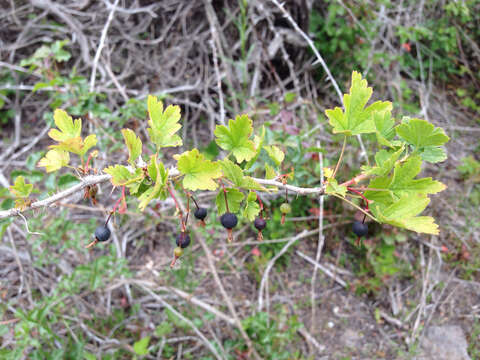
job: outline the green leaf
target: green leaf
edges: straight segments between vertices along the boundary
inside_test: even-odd
[[[269,180],[274,179],[277,175],[273,167],[271,166],[267,163],[265,163],[265,179]]]
[[[447,136],[442,128],[437,127],[425,120],[414,118],[412,119],[404,118],[401,124],[396,127],[396,131],[397,135],[408,143],[418,148],[422,148],[428,146],[441,146],[450,140],[448,136]]]
[[[21,198],[28,198],[30,195],[33,189],[33,184],[26,184],[23,176],[18,176],[15,180],[14,185],[9,188],[11,193],[16,197]]]
[[[196,190],[215,190],[217,187],[217,183],[213,180],[222,176],[219,163],[204,159],[204,155],[200,153],[197,149],[193,149],[175,157],[178,160],[177,167],[180,173],[184,175],[183,182],[183,186],[187,189],[195,191]]]
[[[58,149],[54,149],[48,151],[45,156],[38,162],[37,167],[45,167],[46,172],[52,172],[57,170],[63,167],[63,166],[67,166],[70,160],[70,157],[68,152]]]
[[[60,109],[56,109],[54,113],[54,120],[56,125],[59,130],[55,129],[51,129],[48,134],[52,139],[59,142],[63,142],[75,138],[80,137],[81,135],[82,122],[81,119],[76,119],[74,122],[72,119],[64,110]]]
[[[135,160],[141,155],[142,151],[142,142],[131,129],[122,129],[121,131],[125,141],[127,147],[129,152],[129,156],[128,161],[131,165],[134,165]]]
[[[80,152],[79,155],[83,156],[87,153],[90,148],[94,147],[97,143],[97,139],[95,134],[90,134],[83,140],[83,144]]]
[[[381,145],[392,147],[391,141],[395,135],[395,131],[394,127],[395,123],[394,119],[391,118],[391,111],[386,111],[382,112],[380,111],[373,113],[373,118],[376,130],[376,136],[379,143]]]
[[[59,177],[57,185],[61,188],[65,188],[71,186],[80,182],[80,181],[78,178],[71,174],[66,174]]]
[[[113,186],[123,186],[131,184],[137,182],[141,181],[144,177],[143,171],[139,168],[135,169],[130,169],[122,165],[113,165],[115,166],[110,166],[105,169],[104,168],[104,172],[112,176],[111,182]]]
[[[255,149],[256,149],[255,154],[247,163],[244,168],[248,170],[254,163],[255,163],[259,156],[261,152],[264,141],[265,135],[265,128],[263,125],[260,134],[260,136],[255,135],[253,140]]]
[[[422,160],[432,163],[436,163],[446,161],[447,157],[444,147],[436,147],[430,146],[432,147],[425,147],[420,153]]]
[[[243,171],[240,167],[228,159],[226,158],[219,162],[221,166],[224,176],[228,179],[235,185],[238,187],[251,190],[265,190],[265,188],[252,178],[247,176],[244,176]]]
[[[392,111],[392,103],[378,101],[365,108],[365,107],[371,96],[373,91],[371,87],[368,87],[367,81],[363,79],[360,73],[354,71],[352,74],[352,82],[349,94],[344,95],[343,99],[345,111],[338,107],[334,109],[329,109],[325,111],[330,123],[333,127],[333,133],[343,133],[348,136],[364,133],[371,133],[376,131],[375,125],[373,119],[373,113],[378,112]]]
[[[396,151],[380,150],[375,155],[375,161],[377,166],[371,168],[366,171],[367,174],[372,175],[384,176],[388,175],[393,168],[396,162],[404,151],[404,146]]]
[[[345,197],[347,191],[347,187],[344,185],[339,185],[336,179],[330,178],[326,187],[325,192],[327,194],[332,195],[334,194],[342,196],[340,197]]]
[[[244,197],[244,194],[238,190],[234,188],[225,188],[228,203],[229,211],[233,213],[237,213],[239,211],[240,205]],[[223,189],[219,191],[216,197],[216,203],[218,211],[218,215],[222,215],[227,211],[226,206],[224,193]]]
[[[147,130],[153,143],[156,144],[157,148],[166,147],[172,147],[181,146],[183,143],[180,137],[176,133],[181,128],[181,124],[179,122],[181,115],[179,106],[174,106],[170,105],[163,111],[163,103],[157,100],[156,96],[149,95],[147,101],[149,117],[148,123],[150,126]]]
[[[430,201],[430,200],[426,195],[420,194],[412,194],[401,198],[389,206],[384,206],[381,204],[374,203],[371,208],[373,213],[378,220],[383,223],[387,223],[399,227],[404,228],[421,233],[425,233],[437,235],[439,234],[438,226],[432,217],[426,216],[417,216],[426,208]]]
[[[255,192],[250,191],[247,197],[245,207],[242,215],[250,221],[254,221],[256,216],[260,213],[260,206],[257,201],[257,196]]]
[[[217,125],[214,132],[217,144],[223,149],[227,151],[231,151],[238,163],[240,163],[245,160],[247,161],[253,158],[256,154],[254,144],[249,138],[253,132],[252,121],[247,114],[237,116],[235,120],[230,119],[228,128],[223,125]]]
[[[364,194],[367,199],[385,203],[389,203],[393,200],[400,198],[417,194],[424,195],[437,193],[444,190],[446,186],[440,182],[434,180],[430,177],[426,178],[414,179],[420,173],[422,160],[419,156],[414,156],[402,163],[396,162],[392,177],[380,177],[372,180],[369,185],[369,188],[380,189],[387,189],[389,192],[367,191]]]
[[[150,187],[138,197],[139,201],[139,210],[144,211],[149,202],[156,198],[165,198],[167,190],[168,172],[165,168],[163,162],[157,162],[157,154],[151,155],[149,165],[147,166],[147,170],[150,177],[155,183],[154,187]]]
[[[266,145],[262,147],[265,149],[269,156],[274,162],[278,167],[283,161],[285,156],[285,155],[281,149],[280,149],[276,146],[268,146]]]
[[[136,354],[139,355],[147,355],[148,353],[148,347],[150,339],[150,336],[147,336],[135,342],[133,347]]]

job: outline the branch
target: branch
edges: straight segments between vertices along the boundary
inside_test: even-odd
[[[111,175],[107,174],[102,175],[91,175],[81,179],[81,182],[73,186],[54,195],[39,201],[34,202],[30,206],[23,210],[13,208],[5,211],[0,211],[0,219],[16,216],[28,210],[45,207],[50,207],[58,201],[63,199],[80,191],[89,186],[106,182],[111,179]],[[296,193],[299,195],[315,194],[323,196],[325,187],[304,188],[286,184],[275,180],[269,180],[257,178],[252,178],[260,184],[268,186],[275,186],[279,188],[287,189],[288,191]],[[173,177],[180,175],[176,168],[172,168],[169,172],[170,176]]]
[[[13,208],[5,211],[0,211],[0,219],[9,217],[13,216],[17,216],[21,213],[27,210],[31,210],[37,208],[48,207],[52,205],[58,201],[76,193],[79,192],[88,186],[105,182],[110,180],[111,176],[107,174],[103,175],[96,175],[88,176],[82,179],[81,178],[81,182],[67,189],[45,199],[32,203],[29,207],[24,210],[21,210]]]

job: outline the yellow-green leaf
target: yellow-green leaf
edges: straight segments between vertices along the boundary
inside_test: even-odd
[[[148,123],[150,126],[147,130],[153,143],[156,144],[157,148],[166,147],[172,147],[181,146],[183,143],[180,137],[176,134],[181,127],[179,123],[181,115],[179,106],[174,106],[170,105],[163,111],[163,103],[157,100],[156,96],[149,95],[147,101],[149,117]]]
[[[195,191],[196,190],[216,190],[217,185],[214,179],[221,177],[222,173],[219,164],[206,159],[197,149],[193,149],[175,157],[178,159],[177,167],[180,173],[184,175],[183,182],[183,186],[187,189]]]
[[[253,131],[252,121],[247,114],[236,116],[236,120],[230,119],[229,123],[228,127],[218,124],[214,132],[217,144],[224,150],[232,152],[238,163],[252,159],[256,153],[253,141],[249,139]]]
[[[82,156],[86,154],[90,148],[94,147],[97,143],[97,139],[95,134],[90,134],[84,139],[83,144],[80,155]]]
[[[124,166],[120,165],[116,165],[114,166],[110,166],[105,169],[104,168],[104,172],[111,175],[112,177],[111,181],[113,186],[122,186],[131,184],[135,182],[141,181],[144,177],[142,169],[137,169],[131,170]]]
[[[329,179],[329,180],[327,185],[325,191],[326,194],[333,195],[335,194],[341,196],[341,197],[345,197],[347,191],[347,187],[344,185],[339,185],[336,179]]]
[[[141,155],[142,151],[142,142],[140,138],[136,136],[136,134],[130,129],[122,129],[121,131],[128,149],[129,153],[129,155],[128,162],[133,165],[136,159]]]
[[[138,199],[140,200],[139,209],[143,212],[150,201],[156,198],[165,198],[167,184],[168,178],[168,172],[165,168],[162,162],[157,162],[157,158],[155,153],[155,155],[151,155],[150,162],[147,168],[150,177],[156,184],[140,195]]]
[[[278,167],[283,161],[285,156],[285,155],[281,149],[276,146],[270,146],[264,145],[263,148],[265,149],[269,156],[274,162]]]
[[[426,216],[418,216],[429,204],[430,200],[426,195],[418,194],[412,194],[414,195],[405,196],[388,206],[382,206],[382,204],[374,203],[371,208],[373,213],[378,220],[383,223],[387,223],[399,227],[404,228],[421,233],[425,233],[437,235],[439,234],[438,226],[432,217]]]
[[[64,110],[60,109],[56,109],[54,113],[54,120],[56,125],[59,130],[55,129],[51,129],[48,134],[52,139],[59,142],[63,142],[73,138],[80,137],[81,135],[82,122],[81,119],[76,119],[74,122],[72,119]]]
[[[31,193],[33,189],[33,184],[29,184],[25,183],[25,180],[23,176],[18,176],[15,180],[14,185],[9,188],[11,193],[16,197],[21,198],[28,198]]]
[[[257,201],[257,196],[255,192],[250,191],[247,197],[243,214],[244,217],[251,221],[255,220],[255,218],[260,212],[260,206]]]
[[[68,165],[70,157],[68,152],[60,149],[54,149],[48,151],[45,156],[38,162],[37,167],[45,167],[46,172],[52,172],[57,170],[63,167]]]
[[[373,91],[371,87],[368,87],[367,81],[363,79],[360,73],[354,71],[352,74],[352,81],[349,94],[344,94],[343,100],[345,111],[338,107],[331,109],[325,111],[330,123],[333,127],[333,133],[342,133],[348,136],[364,133],[371,133],[377,131],[373,119],[373,113],[378,112],[392,111],[392,103],[378,101],[367,107],[365,107],[371,96]]]

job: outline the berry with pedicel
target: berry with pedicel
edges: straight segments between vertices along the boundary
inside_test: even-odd
[[[196,209],[194,213],[195,218],[202,221],[206,218],[207,214],[207,210],[205,208],[201,208]]]
[[[191,239],[188,233],[184,232],[182,232],[177,236],[176,241],[176,245],[181,248],[183,249],[188,247],[190,245]]]
[[[198,222],[199,225],[203,227],[206,225],[204,219],[206,218],[207,214],[207,209],[201,207],[197,207],[197,208],[194,213],[195,219],[196,217],[199,221]]]
[[[283,214],[287,214],[291,213],[291,209],[292,211],[290,204],[286,203],[283,203],[280,207],[280,212]]]
[[[266,220],[260,217],[257,217],[254,222],[254,225],[257,230],[262,231],[266,226]]]
[[[238,219],[236,215],[232,213],[227,212],[221,216],[221,222],[222,226],[230,230],[234,228],[237,224],[238,223]]]
[[[360,246],[361,238],[362,237],[367,235],[368,231],[368,226],[366,223],[358,221],[354,221],[352,228],[352,230],[357,237],[356,246]]]
[[[282,213],[281,222],[282,226],[285,222],[285,218],[287,214],[291,213],[291,209],[292,211],[290,204],[285,202],[280,207],[280,212]]]
[[[257,217],[254,222],[254,225],[255,227],[258,231],[258,235],[257,240],[262,242],[263,238],[262,230],[265,229],[266,225],[266,221],[265,219],[261,217]]]
[[[171,263],[170,266],[172,268],[173,268],[178,258],[180,258],[183,254],[183,249],[180,247],[176,247],[174,250],[174,258]]]
[[[110,229],[105,225],[104,225],[97,227],[97,229],[95,231],[95,237],[98,242],[103,242],[107,241],[110,237],[111,233]]]
[[[222,226],[226,228],[228,236],[227,237],[228,241],[231,242],[233,241],[232,229],[237,225],[238,221],[238,219],[236,215],[232,213],[228,212],[224,213],[220,218]]]
[[[357,237],[362,237],[368,234],[368,226],[367,224],[360,221],[354,221],[352,228],[353,231],[355,235],[359,236]]]

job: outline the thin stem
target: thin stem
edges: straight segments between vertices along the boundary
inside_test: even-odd
[[[347,187],[347,191],[348,190],[360,196],[362,199],[365,205],[365,210],[368,211],[369,211],[369,208],[368,201],[365,197],[361,192],[349,187]]]
[[[174,201],[176,208],[176,209],[179,213],[180,221],[181,219],[182,232],[185,232],[186,230],[185,222],[183,220],[183,212],[173,192],[170,187],[170,184],[167,184],[167,189],[170,195]]]
[[[346,141],[347,137],[345,135],[341,151],[340,156],[336,165],[334,172],[332,176],[332,178],[335,178],[336,172],[337,174],[338,169],[343,157],[344,152],[346,145]]]
[[[194,195],[189,194],[189,195],[192,199],[198,211],[199,207],[198,204],[194,197],[192,196]]]
[[[122,200],[123,199],[125,199],[125,186],[122,186],[122,192],[121,196],[115,203],[112,210],[109,215],[105,223],[105,227],[107,226],[109,221],[110,221],[111,217],[116,211],[118,206]]]
[[[257,194],[257,199],[259,203],[260,207],[260,217],[263,218],[264,206],[262,201],[257,191],[255,191],[256,196]]]
[[[376,218],[354,203],[347,199],[340,196],[336,194],[332,194],[333,196],[338,198],[344,201],[345,201],[363,213],[367,216],[371,218],[373,221],[377,221],[378,222]]]
[[[221,182],[222,187],[224,195],[224,197],[226,205],[226,209],[228,213],[230,212],[229,209],[227,196],[227,192],[224,186],[223,182]]]

